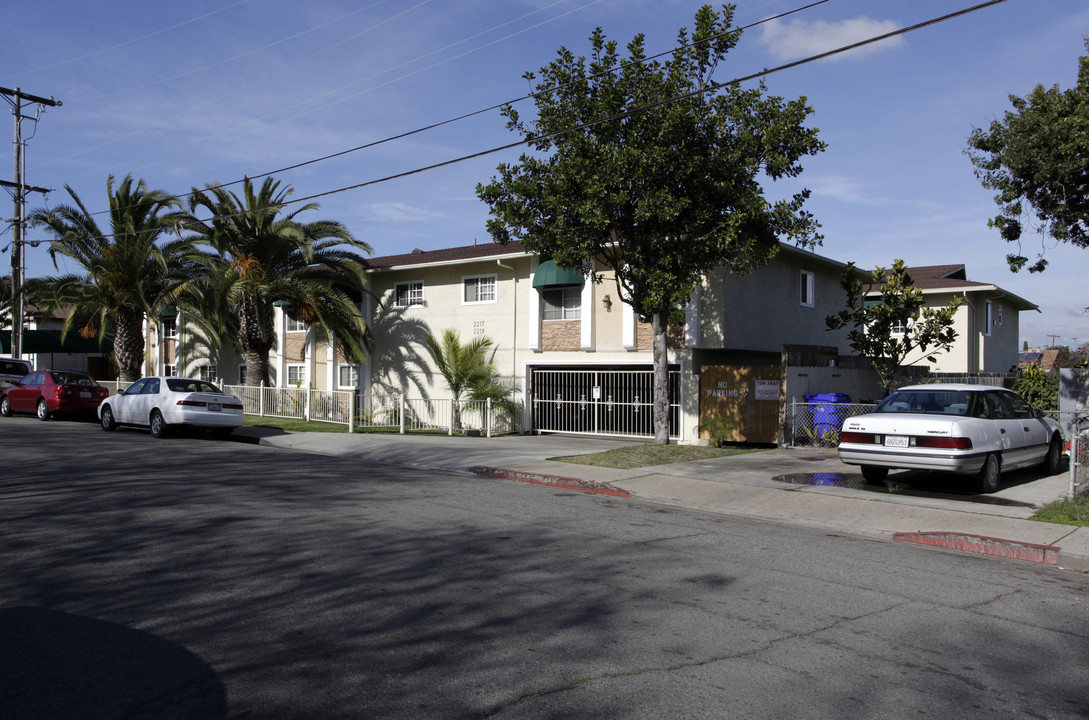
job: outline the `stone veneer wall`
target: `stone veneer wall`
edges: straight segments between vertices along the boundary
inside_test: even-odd
[[[581,350],[581,320],[567,320],[563,321],[541,321],[541,348],[545,351],[576,351]]]

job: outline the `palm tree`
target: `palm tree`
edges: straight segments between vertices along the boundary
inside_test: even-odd
[[[358,304],[365,284],[365,259],[358,251],[371,252],[369,244],[356,240],[342,223],[326,220],[304,223],[297,219],[301,213],[319,207],[309,203],[289,213],[283,212],[292,189],[280,189],[280,182],[267,177],[256,194],[251,180],[246,178],[241,197],[219,185],[209,185],[205,191],[194,188],[190,201],[191,214],[203,209],[213,216],[206,221],[190,216],[185,225],[198,233],[193,243],[209,246],[213,253],[195,257],[207,266],[208,273],[186,298],[179,301],[183,307],[195,297],[202,308],[217,307],[221,309],[214,317],[203,316],[207,330],[229,331],[231,323],[237,321],[237,342],[246,359],[246,385],[270,384],[269,353],[275,341],[273,321],[275,304],[289,308],[292,316],[307,323],[326,338],[336,337],[350,358],[359,361],[364,355],[367,328]]]
[[[107,182],[110,227],[108,231],[102,230],[74,190],[65,186],[75,204],[34,211],[28,219],[33,226],[48,228],[53,234],[49,252],[56,269],[58,255],[66,256],[83,268],[83,273],[48,277],[29,282],[27,290],[36,292],[36,300],[51,309],[70,309],[62,334],[76,327],[83,337],[98,337],[101,344],[110,328],[115,332],[113,347],[121,381],[130,382],[140,378],[144,349],[143,321],[146,315],[154,315],[170,296],[189,280],[184,259],[187,243],[182,239],[160,244],[163,238],[174,230],[179,216],[170,210],[181,207],[177,200],[162,190],[148,190],[143,180],[135,182],[129,174],[114,188],[115,179],[111,174]]]
[[[426,345],[439,373],[445,380],[452,397],[452,431],[461,431],[460,404],[463,396],[473,400],[485,400],[489,398],[505,407],[510,403],[510,389],[502,386],[498,379],[498,370],[494,362],[495,342],[481,334],[466,345],[462,345],[459,332],[453,329],[446,329],[440,341],[432,335],[427,340]]]

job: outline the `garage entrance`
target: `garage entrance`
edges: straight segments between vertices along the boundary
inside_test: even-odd
[[[532,405],[532,429],[536,431],[631,437],[650,439],[654,437],[652,400],[653,396],[653,371],[648,369],[579,368],[575,369],[533,369],[530,374],[531,387],[529,395]],[[680,371],[676,368],[669,368],[669,433],[671,438],[678,438],[680,427]]]

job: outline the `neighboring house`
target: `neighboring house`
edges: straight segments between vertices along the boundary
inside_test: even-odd
[[[62,333],[66,315],[62,311],[46,312],[40,308],[28,305],[25,309],[26,327],[23,332],[21,357],[31,361],[36,369],[68,369],[86,371],[97,379],[106,380],[116,378],[116,369],[108,359],[112,351],[113,333],[108,332],[101,345],[96,337],[84,339],[74,327],[66,334]],[[11,351],[11,325],[0,331],[0,355],[8,355]]]
[[[905,360],[905,365],[917,364],[930,367],[933,372],[952,373],[1007,372],[1019,365],[1019,313],[1028,310],[1038,310],[1038,306],[993,284],[967,280],[965,265],[906,267],[916,289],[921,290],[928,306],[937,308],[946,307],[955,296],[964,299],[953,320],[957,338],[950,351],[936,355],[936,363],[924,362],[922,352],[911,355]]]

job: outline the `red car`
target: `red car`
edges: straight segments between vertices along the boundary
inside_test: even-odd
[[[0,393],[0,416],[9,417],[15,412],[34,412],[40,420],[47,420],[55,414],[96,415],[98,406],[103,399],[109,396],[109,391],[100,385],[88,374],[80,371],[56,370],[45,370],[30,373]]]

